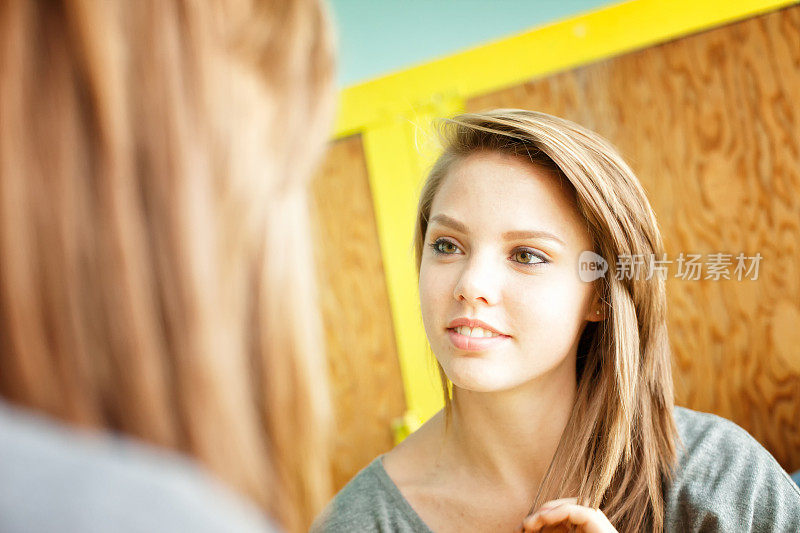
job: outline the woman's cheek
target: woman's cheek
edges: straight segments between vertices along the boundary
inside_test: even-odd
[[[554,279],[549,282],[515,292],[514,303],[514,314],[520,318],[525,317],[524,321],[537,330],[541,329],[553,331],[554,327],[561,329],[568,325],[569,320],[579,315],[584,302],[572,284],[556,283]]]
[[[436,320],[437,314],[441,314],[444,310],[443,308],[446,303],[447,289],[446,284],[446,280],[431,267],[425,267],[421,269],[419,282],[420,304],[423,319],[426,329]]]

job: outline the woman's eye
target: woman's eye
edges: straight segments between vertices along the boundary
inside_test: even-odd
[[[532,251],[524,249],[520,249],[513,252],[511,259],[522,264],[535,264],[548,262],[546,260],[537,254]]]
[[[445,239],[439,239],[431,245],[436,253],[445,254],[451,255],[456,253],[460,250],[457,245],[450,241]]]

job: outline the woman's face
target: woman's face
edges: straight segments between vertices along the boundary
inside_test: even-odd
[[[578,212],[570,189],[551,173],[520,158],[496,152],[477,152],[453,165],[433,201],[421,264],[419,280],[423,321],[432,349],[448,377],[457,387],[478,392],[508,390],[541,378],[574,379],[577,342],[587,320],[598,320],[592,284],[581,281],[578,275],[578,259],[581,251],[594,249],[585,223]]]

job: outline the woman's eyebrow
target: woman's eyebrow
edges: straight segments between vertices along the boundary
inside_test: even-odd
[[[564,246],[567,244],[562,239],[555,235],[546,231],[536,230],[517,230],[515,231],[510,231],[503,233],[503,238],[506,240],[539,239],[547,239],[559,243]]]
[[[550,240],[560,244],[566,246],[565,241],[554,234],[543,230],[513,230],[501,234],[504,240],[543,239]],[[432,217],[429,222],[430,224],[437,223],[455,230],[462,233],[468,233],[468,229],[466,225],[459,221],[447,215],[439,214]]]
[[[465,234],[468,233],[467,226],[453,218],[443,214],[438,214],[430,219],[430,223],[438,223]]]

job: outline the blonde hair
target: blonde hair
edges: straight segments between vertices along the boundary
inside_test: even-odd
[[[478,151],[496,151],[521,157],[552,171],[573,189],[579,211],[585,221],[598,253],[609,263],[609,270],[600,288],[600,296],[607,307],[606,319],[598,323],[588,323],[580,340],[577,357],[577,396],[570,418],[532,508],[556,498],[577,496],[581,504],[602,509],[619,531],[663,530],[664,506],[661,481],[669,479],[676,455],[676,429],[673,417],[673,394],[666,320],[665,282],[657,276],[615,279],[617,256],[654,253],[660,258],[664,249],[653,211],[637,178],[611,145],[596,134],[572,122],[538,112],[501,109],[488,112],[461,115],[442,123],[443,153],[436,162],[425,183],[420,198],[415,235],[416,262],[419,269],[432,202],[453,164]],[[439,365],[448,419],[451,407],[450,382]]]
[[[330,495],[326,363],[319,340],[312,269],[305,250],[309,237],[305,191],[310,172],[323,147],[332,110],[333,88],[332,47],[326,14],[317,0],[270,1],[92,0],[6,0],[0,6],[0,396],[12,402],[33,408],[78,426],[118,431],[194,456],[234,488],[256,501],[288,530],[303,531]]]

